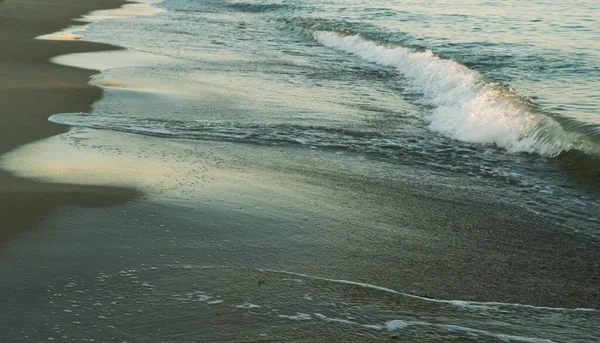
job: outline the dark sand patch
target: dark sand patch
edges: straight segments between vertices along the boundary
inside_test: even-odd
[[[124,4],[122,0],[83,1],[75,0],[59,0],[50,2],[38,0],[24,1],[8,0],[0,3],[0,106],[0,155],[20,146],[44,138],[66,132],[69,128],[48,122],[47,118],[54,113],[74,111],[87,111],[92,103],[101,97],[102,90],[88,84],[89,77],[96,72],[56,65],[49,62],[49,58],[63,54],[117,49],[111,46],[77,41],[46,41],[33,39],[38,35],[55,32],[70,24],[72,19],[97,9],[114,8]],[[0,170],[0,243],[12,238],[19,232],[30,229],[60,206],[70,205],[83,206],[107,206],[123,203],[137,196],[135,191],[115,188],[44,183],[15,176]]]

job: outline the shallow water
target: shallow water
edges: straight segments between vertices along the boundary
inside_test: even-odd
[[[95,107],[94,114],[57,114],[50,118],[53,122],[84,127],[115,130],[173,139],[216,140],[254,144],[322,149],[400,164],[424,167],[457,178],[476,178],[490,186],[485,192],[499,201],[516,204],[575,230],[595,235],[600,227],[598,193],[600,162],[599,131],[600,50],[598,46],[598,23],[591,14],[599,7],[595,1],[559,4],[552,2],[459,4],[436,1],[425,8],[418,2],[391,3],[386,1],[320,2],[247,2],[171,0],[156,4],[163,12],[143,11],[135,18],[105,20],[91,24],[82,34],[86,39],[124,46],[136,54],[90,57],[67,56],[54,59],[58,63],[102,69],[92,82],[106,88],[105,97]]]
[[[50,314],[42,327],[23,327],[15,336],[26,334],[32,339],[46,339],[64,341],[82,341],[156,340],[174,342],[202,337],[212,341],[259,341],[263,340],[310,341],[360,340],[367,341],[408,340],[457,342],[493,342],[552,343],[567,339],[571,342],[591,342],[597,335],[598,312],[581,309],[575,310],[494,303],[439,302],[435,299],[419,298],[372,285],[320,278],[287,272],[217,266],[167,265],[143,265],[138,269],[104,271],[76,277],[52,280],[46,287],[46,296],[40,300],[43,313]]]
[[[142,6],[85,17],[86,24],[46,38],[84,39],[122,46],[129,51],[61,56],[53,62],[100,70],[91,82],[106,89],[92,114],[66,113],[52,115],[51,121],[80,128],[65,135],[25,147],[3,157],[2,166],[18,174],[53,181],[84,183],[111,183],[139,187],[158,205],[141,202],[116,209],[90,210],[76,218],[56,216],[54,226],[67,229],[27,238],[8,252],[29,268],[42,256],[53,262],[17,279],[0,279],[9,288],[20,280],[39,288],[32,305],[38,314],[29,327],[16,319],[4,336],[17,340],[83,340],[180,341],[204,336],[216,340],[399,340],[502,342],[588,342],[598,338],[598,310],[582,305],[580,309],[496,301],[467,301],[495,296],[550,299],[556,294],[536,297],[539,289],[559,289],[544,282],[552,277],[501,249],[538,242],[511,242],[511,230],[534,221],[595,241],[600,233],[599,164],[600,111],[599,24],[593,13],[600,10],[597,1],[564,2],[435,2],[343,1],[215,1],[169,0],[155,4],[161,11]],[[73,241],[91,243],[57,251],[72,236]],[[11,296],[9,306],[20,308],[20,296]],[[427,297],[429,291],[460,297]],[[445,253],[452,259],[439,270]],[[90,128],[134,134],[101,133]],[[566,261],[573,270],[582,266]],[[77,261],[87,265],[85,275]]]
[[[8,248],[0,262],[0,285],[11,292],[3,296],[4,313],[0,314],[4,326],[0,338],[13,342],[44,341],[89,341],[174,342],[203,340],[210,341],[291,341],[314,342],[362,341],[539,342],[593,342],[600,334],[596,325],[600,315],[598,309],[524,304],[510,301],[472,301],[469,296],[454,298],[432,297],[421,289],[471,288],[478,282],[464,275],[451,276],[463,284],[451,285],[442,271],[433,271],[423,280],[420,271],[406,268],[394,253],[394,249],[410,249],[409,241],[415,238],[420,250],[426,250],[431,238],[428,231],[396,229],[389,233],[391,249],[377,240],[386,235],[372,226],[367,233],[351,226],[362,226],[374,220],[351,205],[335,202],[333,206],[345,207],[364,221],[326,207],[327,201],[293,207],[294,200],[307,201],[308,186],[294,193],[291,199],[263,190],[263,196],[252,196],[250,192],[258,183],[244,187],[241,182],[234,183],[236,190],[252,200],[232,199],[234,194],[206,191],[201,194],[213,200],[181,206],[133,203],[117,208],[84,210],[77,216],[64,210],[51,218],[51,229],[26,235]],[[490,279],[479,287],[495,287],[496,280]],[[505,277],[522,274],[516,270]]]

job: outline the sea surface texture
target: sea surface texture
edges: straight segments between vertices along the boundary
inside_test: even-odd
[[[596,16],[600,6],[597,1],[559,2],[479,2],[433,1],[424,6],[422,2],[362,1],[257,1],[253,2],[169,0],[154,5],[165,11],[152,16],[95,22],[85,33],[85,39],[119,45],[133,51],[150,54],[137,65],[125,64],[105,70],[93,82],[107,88],[107,95],[92,114],[57,114],[50,119],[57,123],[130,132],[176,139],[232,141],[241,143],[332,150],[361,158],[385,160],[392,164],[416,165],[453,176],[457,182],[464,178],[482,179],[485,194],[547,216],[573,229],[598,234],[600,206],[597,200],[600,162],[600,23]],[[155,97],[122,96],[126,92],[154,92]]]
[[[511,204],[589,239],[597,239],[600,231],[600,2],[596,0],[566,1],[405,1],[361,0],[339,1],[304,0],[286,1],[167,0],[153,5],[163,10],[153,15],[98,21],[82,32],[84,39],[118,45],[130,51],[131,60],[118,59],[91,80],[105,89],[105,97],[95,105],[93,114],[63,113],[50,117],[53,122],[74,126],[126,132],[201,145],[208,141],[274,147],[286,154],[301,150],[347,157],[367,178],[402,174],[399,169],[412,171],[405,178],[431,180],[459,193],[464,189],[498,205]],[[313,327],[313,332],[351,331],[372,340],[379,335],[417,340],[513,342],[590,342],[599,337],[597,309],[569,309],[489,302],[467,302],[431,299],[377,286],[270,270],[176,266],[164,269],[164,278],[153,277],[162,272],[149,265],[144,269],[89,276],[99,289],[119,278],[138,277],[143,304],[179,308],[184,317],[192,303],[207,307],[229,302],[244,310],[244,321],[271,320],[282,328],[291,323]],[[243,284],[209,285],[204,289],[177,290],[172,280],[190,278],[213,280],[231,272],[252,279],[268,278],[276,287],[267,294],[255,293],[252,300],[235,298]],[[89,302],[89,309],[96,315],[110,297],[101,291],[91,295],[75,293],[80,281],[68,280],[73,286],[52,301]],[[173,321],[173,332],[186,330]],[[243,334],[253,335],[264,334],[250,330]]]

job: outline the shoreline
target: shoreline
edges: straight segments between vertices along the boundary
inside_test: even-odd
[[[384,219],[389,230],[397,233],[393,237],[378,231],[367,241],[357,240],[359,248],[374,241],[387,246],[385,256],[356,255],[365,268],[373,269],[368,275],[389,286],[404,280],[398,275],[382,277],[385,268],[376,266],[380,261],[389,267],[397,265],[394,259],[402,255],[406,269],[423,268],[421,286],[414,290],[416,294],[430,294],[434,297],[494,301],[499,295],[503,300],[554,306],[580,305],[581,299],[570,295],[556,299],[529,294],[526,280],[536,273],[538,280],[527,281],[537,283],[547,279],[564,282],[579,278],[579,283],[569,286],[574,293],[579,286],[592,284],[598,273],[587,260],[579,261],[580,256],[595,256],[596,242],[583,242],[584,238],[567,233],[548,230],[536,218],[516,209],[481,202],[477,203],[484,213],[471,213],[473,204],[449,194],[431,198],[431,194],[410,183],[399,185],[396,191],[387,192],[382,188],[377,197],[368,195],[381,186],[376,182],[367,188],[353,175],[337,189],[357,191],[357,198],[368,198],[368,202],[356,204],[357,208],[373,205],[382,214],[374,219],[369,214],[348,223],[349,227],[360,222],[366,232],[381,224]],[[112,0],[99,6],[98,0],[72,6],[76,0],[63,0],[44,9],[40,0],[25,5],[8,0],[0,5],[0,19],[14,18],[0,21],[0,40],[13,48],[0,53],[2,63],[11,65],[10,72],[0,78],[0,103],[5,104],[14,118],[0,130],[0,155],[34,141],[68,132],[69,127],[48,122],[47,117],[53,113],[84,112],[102,96],[102,88],[88,84],[90,76],[98,71],[55,64],[49,58],[67,54],[124,50],[115,46],[79,41],[34,40],[38,35],[58,31],[69,25],[72,19],[91,11],[118,7],[127,2],[120,0]],[[76,217],[77,210],[70,210],[68,206],[91,207],[123,205],[143,192],[133,188],[71,184],[63,178],[59,183],[46,183],[31,179],[18,177],[8,171],[0,171],[0,213],[9,225],[0,229],[0,246],[19,233],[35,228],[51,214],[68,214]],[[465,271],[474,268],[473,277],[491,288],[497,283],[503,286],[490,293],[471,280],[471,290],[459,285]],[[224,209],[225,205],[212,203],[210,212],[200,208],[189,215],[194,218]],[[422,286],[442,270],[446,268],[444,280],[434,287]],[[399,253],[393,242],[408,238],[414,246],[407,245],[407,251]],[[275,216],[287,221],[298,208],[293,205]],[[153,210],[166,215],[178,211],[168,204]],[[92,228],[107,226],[111,218],[106,215],[93,224]],[[528,248],[525,243],[532,240],[544,243],[536,249]],[[506,279],[514,277],[522,282],[519,287],[513,288]],[[339,204],[339,211],[347,210],[341,198],[329,202]],[[414,213],[411,220],[397,216],[402,211]],[[20,30],[8,24],[15,20],[28,30]],[[244,179],[258,171],[258,177],[266,170],[247,170]],[[335,224],[329,224],[324,230],[337,235]],[[326,182],[313,192],[322,198],[320,192],[328,187]],[[563,259],[568,258],[571,262],[563,261],[551,252],[561,250]],[[247,198],[239,204],[246,206],[259,198]],[[70,218],[62,224],[49,226],[58,228],[77,219]],[[224,193],[224,187],[218,186],[212,195]],[[342,246],[339,251],[352,250],[352,245]],[[551,275],[533,271],[537,269],[551,271]],[[568,270],[576,270],[575,276],[563,274]],[[399,194],[410,195],[409,199],[398,199]],[[489,259],[488,265],[472,262]],[[413,239],[415,234],[422,234],[424,239]],[[597,308],[595,297],[587,298]],[[281,188],[280,192],[285,195],[290,189]],[[444,262],[445,253],[453,258]],[[338,183],[338,174],[330,182]],[[437,252],[432,257],[428,249]],[[456,286],[451,290],[446,289],[451,284]],[[561,287],[551,286],[548,291],[556,289]],[[265,214],[257,211],[257,218]],[[339,218],[344,212],[335,212]],[[302,224],[297,230],[306,230]],[[175,225],[180,221],[174,220],[170,224]],[[489,217],[497,219],[487,223]],[[37,99],[35,104],[27,99]],[[29,54],[23,59],[23,51]],[[252,154],[260,154],[254,148]],[[326,257],[328,253],[317,251]],[[28,20],[13,19],[22,17]]]
[[[3,124],[0,128],[0,155],[26,144],[66,132],[69,128],[49,122],[46,118],[55,113],[73,111],[86,112],[102,95],[102,90],[87,83],[95,71],[62,66],[49,62],[52,57],[73,53],[120,50],[118,47],[81,41],[55,41],[34,39],[40,35],[55,32],[73,23],[73,19],[95,10],[115,8],[125,4],[125,0],[93,1],[60,0],[49,3],[38,0],[23,3],[12,0],[0,1],[0,44],[5,47],[0,53],[0,62],[3,66],[0,76],[0,102],[4,118]],[[67,206],[110,206],[124,203],[138,196],[138,192],[131,189],[112,187],[46,183],[16,176],[9,172],[0,169],[0,214],[5,221],[0,231],[0,245],[22,232],[35,229],[37,223],[60,208]]]
[[[330,156],[327,152],[293,154],[278,148],[204,142],[201,146],[176,140],[173,147],[158,138],[101,130],[98,140],[124,146],[122,164],[100,155],[95,166],[74,154],[69,175],[34,158],[27,164],[33,150],[26,151],[18,161],[27,170],[40,166],[58,177],[54,183],[14,175],[29,175],[0,170],[0,214],[5,219],[0,229],[0,288],[5,289],[0,320],[5,327],[0,339],[52,340],[61,332],[73,339],[164,341],[181,341],[182,335],[212,341],[250,338],[249,334],[289,338],[290,331],[297,331],[298,341],[322,333],[325,341],[356,341],[364,329],[382,328],[364,336],[380,342],[387,334],[383,325],[401,317],[422,326],[424,318],[438,318],[426,327],[449,327],[450,336],[462,321],[475,326],[465,330],[495,338],[517,333],[524,320],[535,322],[545,315],[553,328],[554,312],[573,313],[591,321],[598,315],[598,241],[558,229],[550,220],[514,206],[484,199],[466,185],[459,190],[434,178],[403,178],[417,168],[386,169],[386,174],[368,178],[371,169],[351,158]],[[58,0],[51,5],[35,0],[22,5],[15,0],[0,1],[0,42],[11,48],[0,52],[0,97],[5,123],[0,129],[0,156],[45,138],[58,139],[71,128],[47,121],[52,113],[88,111],[104,90],[87,82],[98,71],[54,64],[49,58],[66,54],[123,50],[115,46],[79,41],[43,41],[33,37],[69,26],[70,19],[94,10],[117,7],[125,1]],[[73,177],[87,167],[90,175],[112,178],[99,167],[105,165],[131,173],[133,187],[100,186],[101,180],[80,184]],[[68,149],[41,147],[42,156],[61,164],[59,156],[71,154]],[[79,137],[88,144],[83,154],[111,144],[95,144],[86,133]],[[311,325],[295,324],[289,320],[312,320]],[[143,179],[145,170],[151,170],[156,178]],[[515,321],[501,321],[515,312]],[[356,331],[346,328],[346,324],[358,324]],[[172,166],[172,171],[155,168],[164,165]],[[159,196],[152,200],[152,186]],[[40,227],[35,234],[21,234]]]
[[[360,161],[348,155],[206,141],[201,144],[102,130],[81,131],[46,120],[53,113],[89,111],[94,101],[110,99],[112,93],[87,82],[98,71],[56,64],[50,58],[67,54],[123,50],[115,46],[79,41],[34,40],[38,35],[63,29],[76,17],[94,10],[117,7],[125,1],[59,0],[50,5],[37,0],[24,4],[9,0],[0,3],[0,41],[11,49],[0,51],[0,103],[6,122],[0,129],[0,155],[13,155],[13,162],[0,171],[0,213],[4,220],[0,230],[0,289],[4,289],[1,341],[195,341],[398,341],[463,341],[468,339],[530,341],[530,337],[557,341],[599,334],[594,325],[600,314],[598,241],[560,228],[556,223],[511,204],[489,199],[468,183],[457,185],[433,174],[406,177],[419,170],[415,165],[393,166],[378,161]],[[139,110],[135,102],[123,109]],[[93,57],[84,60],[98,66]]]

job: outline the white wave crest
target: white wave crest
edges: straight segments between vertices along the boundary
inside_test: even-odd
[[[393,47],[383,46],[356,35],[343,35],[334,32],[316,31],[312,34],[316,40],[326,46],[358,56],[364,60],[384,66],[396,68],[397,72],[406,78],[410,91],[421,94],[421,103],[434,107],[432,113],[426,118],[429,122],[429,129],[455,139],[471,143],[492,144],[505,149],[509,152],[522,152],[537,153],[547,156],[553,156],[572,147],[571,140],[558,124],[546,116],[536,111],[516,95],[496,85],[485,82],[481,74],[454,61],[440,58],[430,51],[418,52],[402,47]]]

